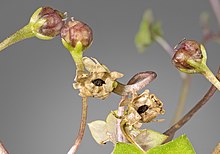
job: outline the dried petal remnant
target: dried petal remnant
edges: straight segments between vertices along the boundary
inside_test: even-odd
[[[153,121],[158,115],[166,113],[165,112],[165,110],[163,108],[163,104],[154,94],[150,94],[149,91],[150,90],[145,90],[142,94],[135,96],[133,97],[135,98],[128,98],[128,107],[126,111],[122,117],[122,120],[126,121],[126,124],[130,126],[133,126],[137,128],[141,126],[140,124],[143,123],[147,123]]]
[[[110,72],[106,66],[102,64],[100,64],[95,58],[91,59],[87,57],[83,57],[83,63],[87,72],[84,72],[76,77],[76,83],[72,84],[75,89],[79,89],[80,93],[79,95],[83,97],[94,97],[102,99],[104,99],[109,96],[110,93],[112,92],[116,85],[116,79],[117,79],[123,76],[123,74],[116,72]]]
[[[146,104],[145,112],[140,113],[141,118],[140,122],[145,123],[151,122],[154,119],[160,114],[164,114],[165,112],[165,110],[163,108],[163,104],[154,94],[150,94],[149,91],[150,90],[145,90],[143,93],[135,98],[132,104],[133,104],[134,109],[138,112],[139,109],[140,111],[140,107],[145,107]]]

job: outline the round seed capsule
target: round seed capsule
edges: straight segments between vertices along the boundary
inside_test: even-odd
[[[137,111],[140,115],[141,114],[145,112],[149,107],[147,105],[143,105],[139,107]]]
[[[106,82],[101,79],[96,79],[92,81],[93,84],[97,86],[103,86],[101,85],[106,84],[104,83]]]

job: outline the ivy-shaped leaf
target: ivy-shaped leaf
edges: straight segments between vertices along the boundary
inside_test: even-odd
[[[142,18],[142,21],[140,23],[139,30],[136,35],[135,39],[135,43],[137,48],[140,52],[143,52],[145,48],[152,44],[157,36],[162,36],[162,30],[160,22],[156,21],[154,21],[153,14],[151,10],[149,9],[147,10],[146,10]]]
[[[143,153],[140,149],[133,145],[128,143],[124,143],[120,142],[121,143],[117,143],[114,149],[113,154],[143,154]]]
[[[143,16],[142,20],[140,24],[138,33],[136,34],[135,41],[136,46],[140,52],[143,52],[145,47],[150,45],[152,42],[150,28],[151,22],[152,24],[153,18],[152,11],[150,10],[146,10]]]
[[[187,135],[183,135],[165,144],[157,146],[148,150],[145,154],[196,154],[190,142],[186,136]],[[115,148],[114,149],[113,154],[143,154],[142,151],[135,146],[131,144],[125,143],[117,143]]]
[[[183,135],[165,144],[161,145],[158,146],[147,151],[146,154],[196,154],[193,147],[188,139],[186,135]]]

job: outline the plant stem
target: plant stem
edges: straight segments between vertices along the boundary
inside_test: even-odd
[[[0,154],[10,154],[8,152],[2,143],[0,141]]]
[[[216,87],[220,92],[220,82],[211,71],[207,66],[206,64],[204,68],[205,68],[205,71],[201,73]]]
[[[70,51],[71,55],[75,62],[76,66],[76,77],[77,77],[80,71],[84,71],[84,66],[82,58],[83,56],[83,52],[81,52],[75,53],[75,51]]]
[[[70,53],[75,63],[76,67],[76,74],[75,81],[78,81],[78,78],[81,72],[84,72],[83,56],[83,52],[82,43],[80,42],[77,43],[74,49],[71,45],[69,45],[63,38],[62,41],[63,44],[67,49]]]
[[[179,101],[177,106],[175,116],[174,116],[172,121],[171,124],[175,123],[181,116],[184,110],[187,96],[188,96],[189,84],[190,80],[190,76],[184,73],[180,72],[180,75],[183,81],[182,80],[182,85],[180,95]],[[173,57],[174,53],[175,53],[173,49],[165,39],[161,37],[157,36],[155,39],[158,44],[168,53],[171,58]]]
[[[163,38],[159,36],[157,36],[156,38],[155,36],[155,41],[170,55],[170,57],[173,57],[174,53],[174,52],[173,48],[168,44],[170,43],[166,43],[168,42]]]
[[[115,93],[122,96],[126,96],[134,92],[136,92],[140,90],[150,83],[152,81],[157,77],[157,74],[155,72],[151,71],[147,71],[145,72],[140,72],[133,76],[129,82],[131,84],[124,85],[118,82],[117,87],[112,91]]]
[[[182,115],[183,112],[185,107],[186,99],[188,95],[189,89],[191,78],[191,76],[187,74],[185,78],[182,79],[182,83],[180,95],[178,104],[177,105],[175,116],[174,116],[172,121],[171,123],[172,125],[178,121]]]
[[[132,139],[132,138],[129,133],[126,132],[126,121],[124,120],[122,120],[120,124],[120,128],[123,134],[128,141],[133,144],[144,153],[146,152]]]
[[[120,128],[121,119],[117,118],[116,128],[117,136],[117,141],[120,142],[125,142],[125,141],[124,137]],[[118,115],[119,117],[123,115],[124,113],[125,107],[124,106],[120,106],[119,104],[118,111],[117,117]],[[123,99],[122,97],[121,101],[121,103]]]
[[[169,44],[163,37],[157,36],[156,38],[155,36],[155,41],[168,53],[171,58],[172,58],[175,52],[174,51],[174,50]],[[182,79],[186,78],[186,74],[181,72],[180,71],[180,75]]]
[[[88,109],[88,98],[86,97],[82,97],[82,111],[81,120],[80,127],[77,138],[76,139],[74,144],[71,148],[67,154],[74,154],[77,150],[81,142],[84,135],[85,130],[86,126],[87,113]]]
[[[185,123],[189,121],[196,112],[200,109],[201,109],[201,107],[207,103],[209,99],[213,96],[217,89],[213,84],[208,91],[204,96],[190,111],[181,119],[166,131],[162,134],[164,134],[168,136],[170,137],[163,143],[169,142],[173,137],[176,131],[180,129]],[[218,75],[217,73],[217,78],[220,79],[220,68],[219,66]]]
[[[11,45],[15,43],[28,38],[33,37],[35,36],[31,29],[31,28],[30,24],[29,24],[25,26],[19,30],[15,33],[10,36],[0,43],[0,52]]]
[[[216,16],[219,27],[220,29],[220,4],[219,0],[209,0],[210,3],[214,12],[215,16]]]

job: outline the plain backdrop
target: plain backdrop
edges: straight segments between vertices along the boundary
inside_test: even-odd
[[[131,0],[73,0],[51,1],[21,0],[17,1],[9,0],[1,0],[0,5],[0,40],[4,39],[25,25],[34,11],[41,6],[50,6],[62,11],[68,12],[68,17],[74,17],[85,22],[92,27],[94,34],[94,40],[92,45],[89,49],[85,51],[85,56],[97,58],[102,63],[106,64],[110,70],[116,70],[126,75],[118,81],[125,83],[137,72],[151,70],[155,71],[158,75],[156,80],[146,87],[163,101],[166,114],[158,118],[165,118],[165,121],[160,123],[151,123],[144,126],[147,128],[162,132],[169,128],[171,119],[174,115],[178,100],[181,86],[181,80],[178,70],[171,64],[171,60],[167,53],[156,43],[147,48],[143,54],[138,53],[134,43],[134,36],[138,30],[142,15],[146,9],[151,8],[156,19],[161,21],[165,39],[174,47],[182,38],[201,40],[202,34],[199,18],[202,12],[207,11],[210,15],[210,26],[213,31],[218,31],[217,23],[208,0],[193,1],[189,0],[176,1],[172,0],[160,0],[156,1],[142,0],[135,1]],[[72,85],[75,74],[75,66],[71,57],[67,50],[62,45],[59,37],[49,41],[45,41],[34,38],[20,42],[4,50],[0,55],[0,139],[5,145],[11,154],[65,154],[73,144],[79,128],[81,112],[81,99],[78,95],[78,90],[73,90]],[[197,153],[202,154],[211,153],[216,144],[220,141],[220,125],[219,121],[220,113],[220,94],[218,90],[208,103],[182,128],[176,133],[176,137],[182,134],[186,134],[192,143]],[[107,100],[89,99],[88,123],[98,119],[104,120],[109,112],[116,109],[120,98],[119,96],[112,94]],[[185,113],[199,101],[211,85],[202,75],[194,75],[191,82]],[[98,145],[92,137],[87,127],[83,141],[78,150],[78,154],[93,153],[112,153],[113,146],[110,142],[105,145]],[[212,71],[216,73],[219,66],[220,51],[219,50],[220,44],[213,42],[209,42],[206,46],[208,54],[208,65]]]

